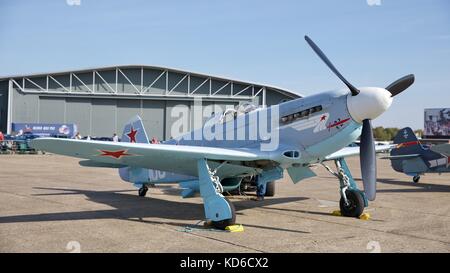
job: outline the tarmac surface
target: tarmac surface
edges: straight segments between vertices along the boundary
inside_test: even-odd
[[[244,226],[245,231],[232,233],[203,228],[202,223],[196,224],[204,218],[201,197],[182,199],[176,184],[159,186],[150,189],[145,198],[137,197],[137,191],[131,184],[121,181],[115,169],[86,168],[80,167],[77,159],[47,154],[43,155],[0,155],[0,252],[234,252],[450,252],[450,174],[428,174],[422,177],[419,184],[414,184],[411,177],[393,171],[388,160],[378,160],[378,198],[365,209],[371,216],[370,220],[333,216],[331,212],[339,209],[338,181],[321,166],[314,167],[317,177],[302,181],[294,185],[287,176],[277,183],[276,196],[257,202],[249,200],[252,195],[231,197],[237,212],[237,222]],[[360,185],[359,157],[347,159],[353,175]]]

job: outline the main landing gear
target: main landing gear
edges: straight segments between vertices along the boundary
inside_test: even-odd
[[[364,208],[364,203],[363,199],[361,195],[358,191],[350,190],[346,190],[345,192],[345,196],[341,196],[340,201],[340,206],[341,214],[345,216],[352,217],[356,217],[358,218],[361,214],[362,215]]]
[[[340,211],[343,216],[351,217],[355,217],[359,218],[363,213],[364,209],[368,204],[368,202],[363,192],[359,190],[356,184],[344,159],[340,158],[335,160],[335,164],[338,172],[333,171],[329,166],[322,164],[328,171],[339,179],[340,185],[340,192],[341,196],[340,201]]]
[[[225,229],[227,226],[234,225],[236,220],[236,216],[235,209],[232,203],[222,195],[223,188],[219,181],[219,177],[215,176],[215,174],[221,165],[214,170],[210,170],[206,160],[204,159],[197,160],[197,164],[199,179],[200,194],[203,200],[206,219],[211,221],[212,225],[216,228],[221,229]]]
[[[420,175],[415,175],[413,178],[413,182],[416,183],[418,183],[420,179]]]

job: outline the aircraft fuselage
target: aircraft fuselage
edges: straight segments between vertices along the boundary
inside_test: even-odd
[[[272,159],[280,164],[283,169],[296,164],[308,165],[322,161],[324,157],[350,144],[360,136],[362,124],[353,119],[348,109],[348,99],[352,97],[347,90],[334,90],[285,102],[280,104],[260,109],[222,121],[219,115],[211,120],[207,121],[203,127],[162,143],[173,145],[182,145],[250,149],[258,148]],[[149,169],[137,169],[139,170],[119,171],[123,180],[130,181],[141,181],[147,183],[169,183],[194,180],[196,177]],[[227,174],[222,172],[221,179],[227,178]]]

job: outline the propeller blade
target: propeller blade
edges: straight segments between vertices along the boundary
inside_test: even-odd
[[[414,83],[415,78],[413,74],[409,74],[399,79],[392,83],[387,87],[385,88],[392,94],[392,98],[393,97],[397,95],[405,90]]]
[[[377,172],[376,163],[376,159],[374,139],[373,136],[371,122],[369,119],[364,119],[363,124],[361,137],[360,152],[360,162],[362,178],[364,187],[364,191],[367,198],[371,201],[375,200],[376,194],[376,170]]]
[[[344,78],[331,62],[316,44],[307,36],[305,36],[305,39],[310,46],[315,52],[322,60],[335,74],[350,90],[353,96],[358,95],[360,91]]]

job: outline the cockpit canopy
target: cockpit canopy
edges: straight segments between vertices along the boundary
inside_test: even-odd
[[[261,108],[257,106],[248,102],[245,102],[238,105],[237,105],[233,108],[229,108],[222,112],[223,113],[218,113],[214,114],[206,121],[205,126],[208,125],[210,126],[216,124],[220,124],[228,122],[233,120],[237,118],[238,116],[246,114]]]

